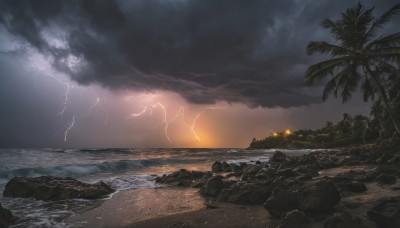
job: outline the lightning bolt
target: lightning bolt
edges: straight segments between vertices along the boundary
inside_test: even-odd
[[[148,109],[148,107],[145,107],[142,111],[138,113],[134,113],[127,117],[130,118],[134,118],[139,117],[146,113],[146,112]]]
[[[64,112],[66,111],[68,100],[69,94],[72,87],[73,86],[69,83],[63,82],[57,79],[59,82],[67,86],[65,87],[67,88],[64,96],[63,106],[62,110],[58,113],[59,116],[63,116]]]
[[[89,108],[87,116],[91,115],[94,111],[96,108],[100,108],[106,115],[106,118],[104,124],[107,125],[109,117],[109,114],[106,108],[100,103],[101,101],[100,97],[97,97],[95,103]]]
[[[73,116],[72,120],[69,124],[69,125],[64,134],[64,142],[68,141],[67,140],[68,132],[74,127],[75,123],[75,116]]]
[[[190,131],[193,135],[197,142],[198,144],[200,140],[200,139],[197,134],[195,130],[197,120],[199,119],[202,114],[208,110],[224,110],[224,108],[216,107],[208,107],[199,112],[195,117],[192,122],[191,125],[187,124],[184,117],[184,107],[182,106],[179,111],[179,115],[181,116],[181,119],[185,126],[189,128]]]
[[[158,106],[163,110],[164,118],[164,124],[165,124],[164,128],[164,132],[167,139],[171,146],[172,148],[172,141],[169,136],[168,134],[168,130],[169,122],[167,120],[167,113],[164,105],[158,102],[159,103],[157,103],[151,106],[154,108]]]
[[[138,113],[134,113],[128,116],[128,118],[135,118],[139,117],[143,115],[147,112],[150,114],[148,115],[152,115],[154,107],[155,108],[160,107],[163,113],[164,132],[166,138],[172,148],[173,143],[170,137],[169,138],[168,130],[169,124],[177,117],[175,117],[170,121],[168,121],[167,116],[167,112],[165,107],[162,103],[158,102],[150,106],[146,106],[142,111]]]

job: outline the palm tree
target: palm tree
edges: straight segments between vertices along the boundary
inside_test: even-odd
[[[393,112],[387,92],[381,82],[379,66],[382,64],[392,64],[395,62],[400,62],[400,32],[394,33],[389,35],[381,36],[376,35],[377,30],[390,20],[392,16],[400,12],[400,2],[378,18],[373,17],[372,12],[374,8],[366,9],[359,3],[343,12],[340,19],[336,21],[327,19],[322,22],[322,26],[330,31],[337,42],[333,44],[323,41],[314,41],[309,43],[307,47],[307,51],[309,55],[316,53],[328,54],[331,58],[313,65],[308,68],[306,75],[307,83],[311,85],[316,80],[322,80],[330,75],[331,77],[327,83],[323,92],[323,100],[326,100],[331,93],[337,98],[339,90],[341,90],[340,95],[345,103],[351,98],[352,94],[357,88],[361,79],[363,82],[364,99],[367,100],[377,93],[383,102],[397,133],[400,135],[400,126]]]

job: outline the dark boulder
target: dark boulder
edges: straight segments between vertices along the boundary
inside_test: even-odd
[[[224,161],[224,162],[221,163],[221,165],[223,172],[231,172],[232,171],[230,165],[228,163]]]
[[[361,182],[357,181],[352,181],[347,184],[347,189],[352,192],[358,193],[359,192],[363,192],[367,190],[367,188],[365,184]]]
[[[160,183],[172,185],[186,187],[195,187],[199,188],[203,186],[208,179],[208,178],[212,176],[211,172],[191,171],[189,171],[185,169],[180,169],[182,170],[176,171],[168,175],[165,175],[165,174],[161,177],[157,177],[156,180],[157,183]]]
[[[395,183],[396,181],[396,177],[392,175],[388,174],[380,174],[380,175],[376,177],[376,180],[379,184],[384,185],[391,185]]]
[[[400,197],[395,197],[397,198],[389,198],[383,199],[379,201],[369,210],[367,212],[368,217],[376,223],[381,227],[390,228],[396,228],[400,227]]]
[[[236,172],[242,170],[242,168],[238,165],[234,163],[230,163],[229,166],[230,164],[230,168],[232,172]]]
[[[1,228],[6,227],[8,227],[16,223],[18,219],[17,217],[13,216],[9,210],[2,207],[1,203],[0,205],[0,226]]]
[[[350,193],[354,193],[363,192],[367,190],[367,188],[365,184],[355,179],[363,179],[365,175],[359,174],[361,175],[351,172],[346,173],[340,174],[334,177],[333,179],[335,186],[339,191],[342,195],[346,195]]]
[[[298,208],[303,211],[309,213],[323,213],[332,211],[335,206],[340,200],[340,195],[333,183],[330,180],[312,180],[303,184],[299,189],[298,194]]]
[[[307,165],[301,165],[299,166],[293,170],[294,172],[305,175],[313,177],[315,177],[319,175],[317,170],[311,166]]]
[[[336,213],[332,216],[327,219],[324,223],[324,228],[361,228],[365,227],[363,223],[362,225],[362,220],[358,216],[350,214],[349,212],[345,211],[340,213]]]
[[[43,176],[36,178],[16,177],[12,179],[6,184],[3,196],[8,197],[16,197],[27,198],[32,197],[41,200],[61,200],[74,198],[89,199],[96,199],[103,198],[115,191],[109,186],[103,182],[92,184],[85,183],[71,178],[61,178],[49,176]]]
[[[283,152],[279,151],[276,151],[270,159],[270,162],[274,163],[278,163],[285,162],[289,159],[287,157]]]
[[[276,176],[281,177],[286,177],[284,178],[293,177],[297,176],[296,172],[295,172],[290,168],[286,168],[288,169],[279,170],[276,172]]]
[[[297,165],[300,166],[302,165],[305,166],[309,167],[313,169],[317,169],[319,168],[319,164],[317,160],[317,159],[314,154],[307,154],[299,157],[298,160]]]
[[[226,189],[222,190],[218,197],[218,201],[224,201],[239,204],[260,204],[264,202],[268,198],[271,193],[270,186],[267,184],[244,183],[243,183],[233,185]]]
[[[222,164],[221,162],[217,161],[213,163],[212,166],[212,172],[214,173],[221,172],[223,171]]]
[[[319,169],[324,169],[333,168],[338,166],[339,160],[335,155],[327,155],[318,159]]]
[[[272,196],[263,204],[264,208],[268,210],[268,211],[271,215],[279,218],[286,214],[288,212],[294,210],[298,208],[297,196],[297,192],[294,191],[286,188],[284,186],[282,187],[278,187],[273,191]]]
[[[222,176],[214,176],[216,177],[211,177],[202,188],[201,190],[201,194],[206,196],[210,196],[215,197],[226,187],[223,181],[222,180]]]
[[[263,167],[259,165],[247,165],[243,171],[241,178],[242,181],[247,181],[258,178],[255,175],[263,169]]]
[[[280,225],[279,228],[307,228],[309,225],[309,220],[307,216],[304,212],[298,210],[294,210],[289,212],[288,212],[282,220]]]

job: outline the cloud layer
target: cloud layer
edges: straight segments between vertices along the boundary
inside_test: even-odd
[[[335,18],[346,8],[356,3],[352,1],[314,1],[282,0],[278,1],[258,0],[219,0],[184,0],[88,1],[63,1],[44,0],[40,1],[5,1],[0,4],[0,23],[14,36],[34,47],[47,56],[55,68],[69,75],[71,79],[83,85],[97,84],[110,89],[132,89],[138,91],[166,90],[176,92],[193,104],[211,104],[218,101],[241,102],[253,107],[285,107],[300,106],[321,101],[319,88],[309,88],[305,84],[303,75],[308,65],[319,58],[306,57],[305,46],[312,40],[330,40],[329,35],[318,26],[324,18]],[[381,12],[391,7],[397,1],[369,1],[367,6],[378,5],[377,11]],[[396,19],[389,27],[400,21]]]

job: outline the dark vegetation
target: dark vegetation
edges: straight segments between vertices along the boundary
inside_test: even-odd
[[[390,140],[399,143],[400,127],[400,32],[389,34],[378,34],[378,30],[388,23],[392,17],[400,12],[400,3],[396,5],[379,17],[373,17],[373,8],[367,9],[360,4],[346,10],[337,21],[327,19],[322,22],[322,26],[329,31],[336,42],[330,43],[323,41],[311,41],[307,47],[308,54],[322,54],[329,57],[325,60],[310,66],[306,73],[306,82],[311,85],[318,81],[326,81],[322,97],[324,101],[332,94],[336,97],[340,96],[345,103],[352,97],[352,93],[358,89],[361,82],[364,101],[371,101],[371,117],[366,117],[359,115],[352,117],[345,113],[343,119],[335,125],[329,121],[324,128],[316,130],[302,130],[289,134],[281,132],[261,140],[254,139],[250,146],[252,148],[315,148],[338,147],[369,143],[379,144],[386,140]]]
[[[323,128],[315,130],[300,130],[292,132],[282,131],[284,132],[275,132],[270,136],[260,140],[254,139],[253,140],[250,145],[251,148],[323,148],[342,147],[354,145],[376,143],[378,139],[384,139],[384,133],[378,121],[374,119],[371,120],[366,117],[361,115],[357,115],[353,117],[345,113],[342,120],[335,124],[329,121],[326,124]]]

